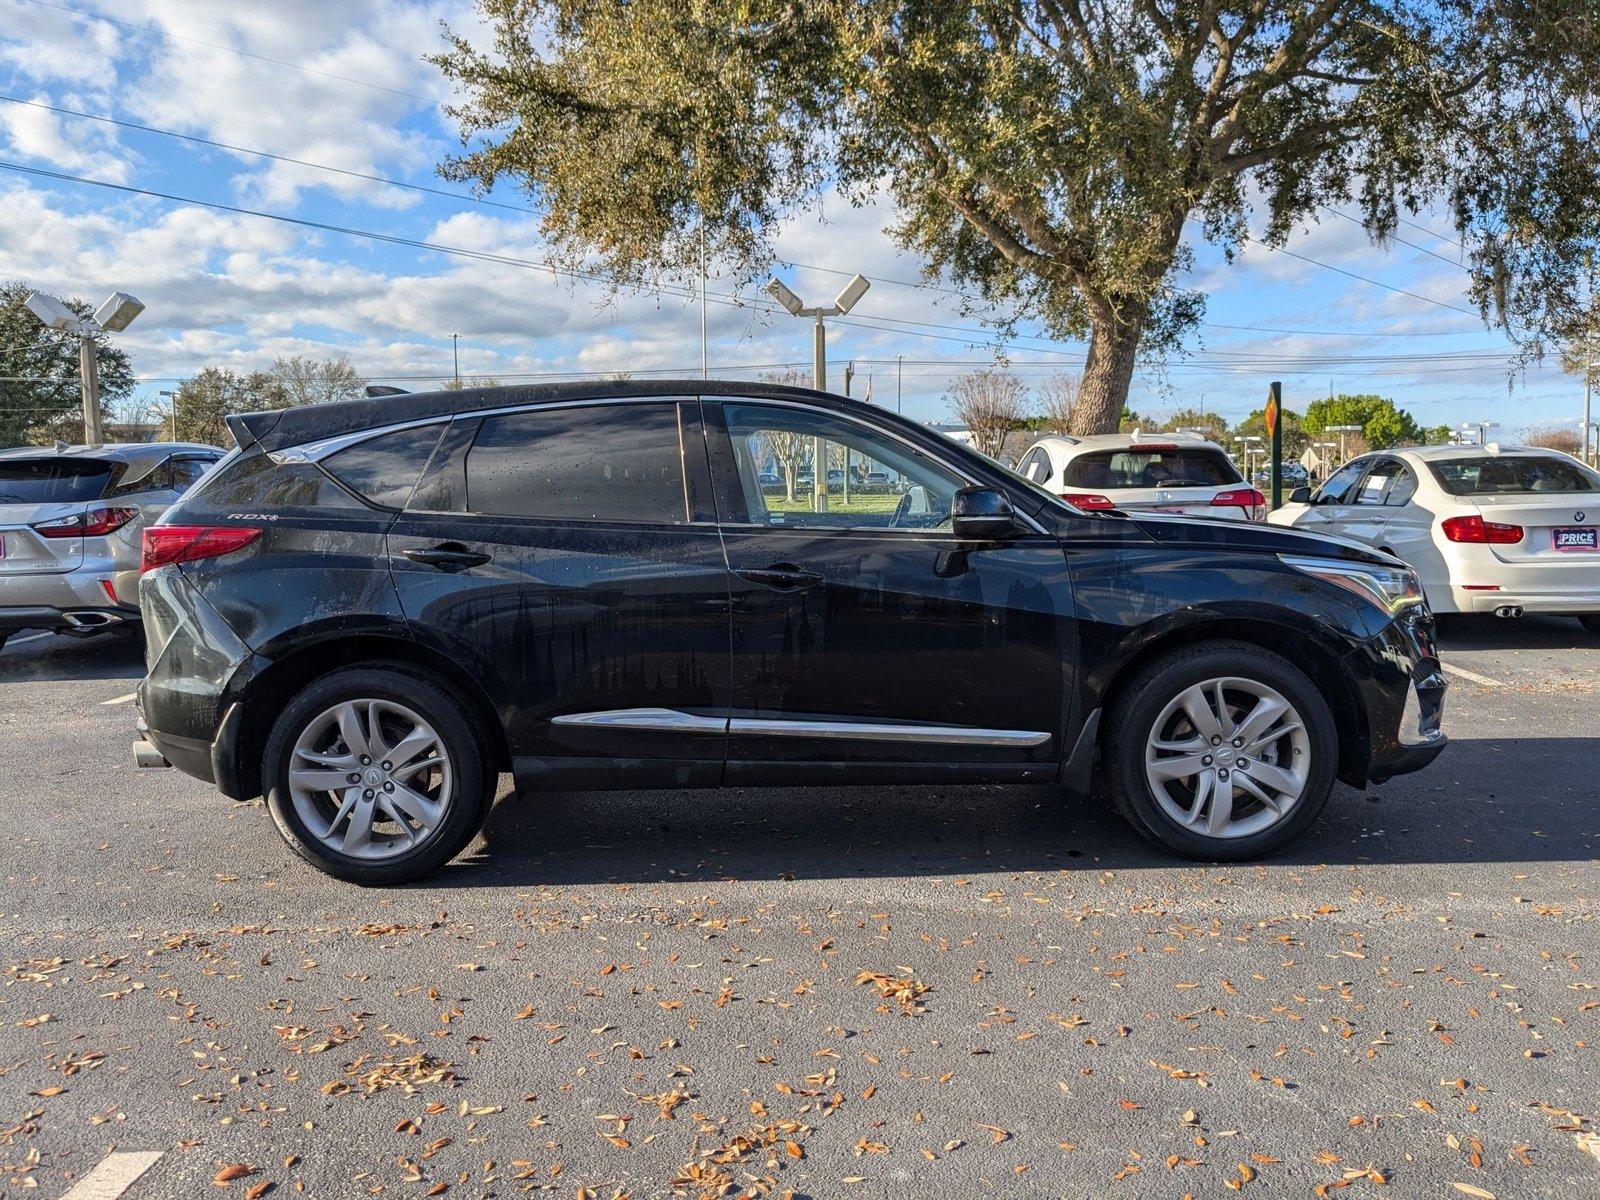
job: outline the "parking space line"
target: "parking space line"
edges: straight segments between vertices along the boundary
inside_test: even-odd
[[[117,1200],[146,1171],[164,1155],[164,1151],[118,1152],[110,1154],[64,1196],[62,1200]]]
[[[30,634],[22,637],[9,639],[9,644],[14,645],[20,644],[27,641],[36,640],[53,636],[49,631]]]
[[[1446,672],[1483,686],[1500,688],[1507,686],[1502,682],[1447,663],[1441,663],[1442,667]]]
[[[103,706],[111,706],[124,704],[136,699],[138,693],[129,693],[99,703]]]

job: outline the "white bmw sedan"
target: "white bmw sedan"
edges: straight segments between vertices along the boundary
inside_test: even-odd
[[[1418,571],[1429,605],[1437,613],[1492,613],[1513,618],[1525,612],[1578,615],[1589,630],[1600,633],[1600,475],[1570,456],[1542,449],[1500,448],[1492,444],[1484,447],[1436,446],[1377,452],[1354,459],[1334,473],[1314,494],[1298,488],[1288,504],[1268,516],[1269,523],[1347,536],[1397,555]]]

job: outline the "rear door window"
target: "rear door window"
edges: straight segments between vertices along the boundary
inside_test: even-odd
[[[394,508],[404,507],[424,470],[445,426],[442,422],[418,427],[398,430],[363,441],[329,456],[322,464],[327,471],[358,494],[378,505]]]
[[[1381,506],[1385,503],[1388,492],[1394,480],[1405,470],[1397,460],[1381,460],[1374,463],[1360,483],[1351,501],[1356,504]]]
[[[543,408],[485,418],[466,460],[467,509],[473,513],[564,520],[591,520],[682,524],[687,518],[677,402],[671,401]]]
[[[1063,469],[1062,482],[1065,486],[1090,489],[1143,488],[1163,488],[1221,486],[1242,482],[1240,475],[1226,456],[1219,451],[1199,448],[1177,448],[1134,447],[1125,450],[1088,452],[1074,457]]]
[[[42,456],[38,458],[0,460],[0,504],[34,504],[83,502],[102,498],[114,474],[114,464],[106,461]]]

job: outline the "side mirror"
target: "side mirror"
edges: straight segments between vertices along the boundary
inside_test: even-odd
[[[960,539],[970,541],[994,541],[1015,532],[1016,524],[1012,507],[1005,492],[997,488],[974,486],[957,490],[952,499],[951,515],[953,533]]]
[[[1289,503],[1304,504],[1310,504],[1312,492],[1308,486],[1302,485],[1293,489],[1288,496]]]

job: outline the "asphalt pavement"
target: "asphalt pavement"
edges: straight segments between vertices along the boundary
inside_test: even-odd
[[[8,849],[0,873],[0,1197],[243,1197],[739,1195],[842,1197],[1591,1196],[1600,1195],[1599,1066],[1600,642],[1569,620],[1461,621],[1446,628],[1448,752],[1430,770],[1360,793],[1341,786],[1313,834],[1270,862],[1220,867],[1179,862],[1142,842],[1099,801],[1074,801],[1050,788],[927,787],[545,794],[501,801],[474,851],[423,885],[363,890],[322,877],[289,854],[258,803],[236,804],[177,772],[134,769],[128,750],[141,651],[131,637],[27,637],[0,650],[0,803]]]

